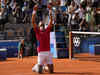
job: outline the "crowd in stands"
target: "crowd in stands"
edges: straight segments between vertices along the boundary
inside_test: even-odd
[[[2,19],[0,16],[0,20],[3,19],[7,20],[4,22],[8,22],[8,17],[11,16],[16,19],[16,23],[31,23],[31,18],[33,10],[34,5],[37,4],[38,4],[39,8],[38,6],[37,19],[37,24],[40,20],[44,20],[44,22],[47,18],[45,17],[48,16],[48,11],[47,4],[48,4],[52,5],[53,15],[54,20],[54,24],[60,24],[65,25],[67,29],[71,30],[86,31],[95,31],[95,25],[99,25],[97,24],[96,23],[96,19],[95,21],[96,13],[96,9],[100,4],[99,0],[8,0],[7,3],[4,4],[3,1],[5,0],[1,0],[1,8],[4,8],[1,10],[3,10],[1,15],[5,16]]]
[[[96,9],[100,4],[99,0],[93,0],[95,1],[91,0],[65,0],[67,1],[63,0],[65,1],[63,5],[58,8],[60,9],[57,9],[56,14],[56,19],[57,25],[59,22],[66,25],[69,30],[73,30],[84,31],[95,31],[95,27],[94,29],[96,21],[95,19],[96,15]]]
[[[31,15],[33,7],[35,4],[36,3],[31,0],[28,1],[24,0],[26,1],[22,0],[8,0],[4,5],[2,1],[1,8],[3,9],[2,14],[3,16],[5,13],[5,16],[11,16],[16,19],[16,23],[22,23],[29,22],[30,18],[29,20],[30,17],[30,13]],[[1,0],[3,1],[5,0]]]

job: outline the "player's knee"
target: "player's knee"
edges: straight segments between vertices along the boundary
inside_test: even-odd
[[[40,75],[43,71],[43,66],[42,65],[38,65],[38,72]]]
[[[53,73],[54,71],[54,65],[52,64],[48,64],[48,71],[49,73]]]

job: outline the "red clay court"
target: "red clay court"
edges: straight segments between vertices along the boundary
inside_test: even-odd
[[[75,60],[63,59],[53,59],[54,65],[55,70],[54,68],[54,74],[50,74],[53,75],[100,75],[100,56],[95,56],[91,55],[93,56],[86,54],[79,54],[75,55],[76,59]],[[35,56],[31,57],[25,57],[22,61],[21,59],[19,60],[16,58],[9,58],[5,61],[0,61],[0,75],[38,75],[37,73],[33,72],[32,71],[32,67],[35,63],[36,65],[37,60],[37,57],[33,57]],[[43,73],[45,74],[41,74],[44,75],[51,75],[47,73]]]

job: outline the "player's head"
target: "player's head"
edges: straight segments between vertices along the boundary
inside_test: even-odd
[[[40,20],[39,25],[40,30],[45,30],[45,26],[42,20],[41,22]]]

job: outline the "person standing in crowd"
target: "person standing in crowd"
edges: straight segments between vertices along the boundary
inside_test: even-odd
[[[78,13],[79,19],[79,31],[87,31],[88,29],[88,24],[86,23],[85,14],[85,10],[83,6],[82,5],[81,3],[80,6],[77,10],[79,14]]]
[[[23,58],[24,48],[25,50],[24,45],[24,40],[21,40],[18,45],[18,58]]]
[[[37,9],[38,9],[38,5],[36,5],[35,4],[34,9],[32,16],[32,21],[34,30],[36,34],[36,36],[38,43],[37,52],[38,50],[38,62],[32,69],[32,71],[34,71],[41,74],[41,72],[42,74],[44,69],[47,70],[48,70],[49,73],[53,73],[53,68],[54,70],[52,59],[52,54],[50,52],[50,31],[52,27],[52,12],[51,7],[52,6],[48,5],[49,11],[50,21],[47,28],[45,30],[45,27],[43,21],[41,21],[39,22],[39,26],[38,28],[35,22],[35,18]],[[46,69],[43,67],[48,67],[48,69]]]
[[[68,7],[68,12],[67,10],[68,16],[68,26],[71,31],[71,20],[74,15],[74,12],[77,8],[77,6],[74,1],[71,1],[71,3]]]

